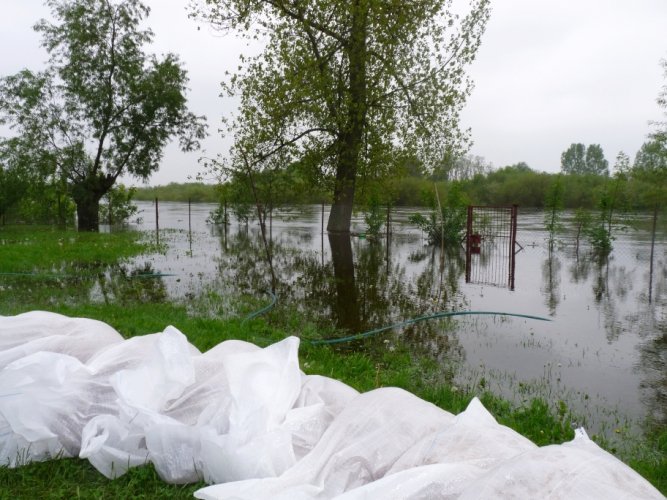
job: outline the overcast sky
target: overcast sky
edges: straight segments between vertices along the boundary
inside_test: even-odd
[[[477,59],[468,71],[476,83],[463,115],[462,126],[471,129],[474,143],[471,153],[483,157],[497,167],[524,161],[534,169],[555,172],[560,169],[560,155],[573,142],[601,145],[611,166],[620,150],[633,157],[650,131],[649,121],[661,119],[662,114],[656,103],[658,92],[665,82],[659,60],[667,57],[667,0],[494,0],[492,4],[492,13]],[[212,156],[225,151],[229,144],[220,140],[216,133],[222,114],[233,109],[235,103],[219,98],[219,83],[225,71],[235,70],[238,54],[249,48],[233,38],[221,36],[187,18],[185,7],[189,0],[144,0],[153,9],[147,23],[155,33],[154,51],[178,53],[190,75],[190,106],[195,113],[207,115],[212,135],[205,143],[206,154]],[[40,69],[47,57],[31,27],[38,19],[50,15],[40,0],[2,0],[3,14],[0,23],[0,75],[14,74],[22,68]],[[184,155],[172,146],[167,149],[161,168],[149,181],[153,185],[187,181],[201,171],[196,159],[202,154]]]

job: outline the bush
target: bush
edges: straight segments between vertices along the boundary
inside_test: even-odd
[[[118,184],[111,189],[107,194],[103,196],[99,211],[100,222],[105,222],[109,224],[123,224],[128,222],[130,218],[138,212],[138,207],[132,203],[134,195],[137,190],[133,187],[127,188],[122,184]]]
[[[409,221],[417,226],[427,234],[429,244],[442,244],[449,246],[459,244],[463,238],[465,230],[467,218],[467,202],[460,189],[459,184],[453,184],[450,188],[441,206],[441,211],[434,207],[433,211],[427,216],[417,213],[411,216]]]

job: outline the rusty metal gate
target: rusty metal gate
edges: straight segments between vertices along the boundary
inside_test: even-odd
[[[515,258],[518,244],[516,240],[518,206],[468,206],[466,238],[466,282],[507,287],[514,291],[515,281]]]

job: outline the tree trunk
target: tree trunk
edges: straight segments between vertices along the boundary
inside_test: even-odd
[[[101,196],[99,197],[87,197],[84,199],[75,199],[77,213],[78,227],[78,231],[83,232],[87,231],[94,232],[99,231],[99,203]]]
[[[330,245],[333,265],[336,290],[336,301],[334,308],[336,319],[336,323],[339,328],[352,332],[360,332],[361,328],[361,320],[355,280],[353,255],[350,237],[350,234],[333,234],[329,233],[328,237]]]
[[[353,7],[352,23],[348,50],[349,66],[349,83],[348,104],[346,125],[338,138],[337,165],[332,207],[326,231],[333,233],[349,233],[354,199],[356,174],[360,155],[367,111],[367,99],[366,64],[368,55],[366,43],[367,33],[368,7],[367,2],[363,1],[356,1]]]
[[[110,177],[106,177],[101,175],[93,175],[72,187],[72,197],[76,205],[78,225],[78,231],[83,232],[88,231],[95,232],[99,232],[99,208],[100,200],[109,190],[113,185],[113,181]]]
[[[341,234],[350,232],[351,221],[354,198],[356,170],[356,165],[344,165],[340,162],[337,169],[336,182],[334,189],[334,200],[331,209],[327,227],[328,232]]]

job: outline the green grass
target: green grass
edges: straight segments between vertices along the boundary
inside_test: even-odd
[[[305,373],[319,374],[338,379],[361,391],[388,386],[399,386],[453,413],[460,413],[476,395],[499,422],[516,430],[539,445],[563,442],[572,439],[571,415],[563,402],[553,407],[538,398],[517,406],[490,393],[482,380],[464,388],[457,388],[447,382],[448,376],[440,364],[398,342],[389,350],[384,343],[370,339],[350,345],[320,346],[310,345],[306,339],[331,336],[332,332],[324,332],[296,310],[278,309],[251,321],[244,321],[242,316],[211,314],[204,296],[184,303],[171,303],[157,290],[155,280],[127,280],[122,274],[109,286],[114,299],[91,302],[88,296],[93,279],[71,280],[35,280],[31,278],[0,276],[0,315],[11,315],[37,309],[102,320],[115,328],[126,338],[161,331],[169,324],[184,332],[191,343],[204,351],[227,339],[241,339],[265,346],[291,335],[301,335],[300,362]],[[141,467],[118,479],[110,481],[93,469],[86,460],[66,459],[30,465],[17,469],[0,468],[0,498],[189,498],[200,485],[176,486],[163,483],[150,465]],[[39,228],[12,228],[0,228],[0,270],[13,269],[15,262],[23,263],[18,268],[44,274],[55,269],[91,268],[99,273],[99,269],[117,268],[124,259],[147,250],[137,233],[118,233],[111,235],[79,234]],[[655,485],[662,493],[667,493],[667,431],[656,429],[624,450],[621,458]],[[248,302],[241,296],[235,300],[242,302],[234,310],[249,311],[262,307],[267,300]],[[67,255],[68,266],[61,265],[60,255]]]
[[[43,276],[58,274],[79,274],[119,262],[149,249],[149,245],[141,242],[142,235],[137,232],[122,232],[110,234],[96,233],[79,233],[73,230],[65,231],[46,226],[0,226],[0,273],[37,273]]]
[[[46,462],[34,463],[15,469],[0,468],[0,499],[32,500],[41,499],[133,499],[191,499],[195,490],[204,486],[204,484],[176,485],[169,485],[160,480],[152,465],[131,469],[126,475],[114,480],[110,480],[103,476],[86,460],[68,458]]]

